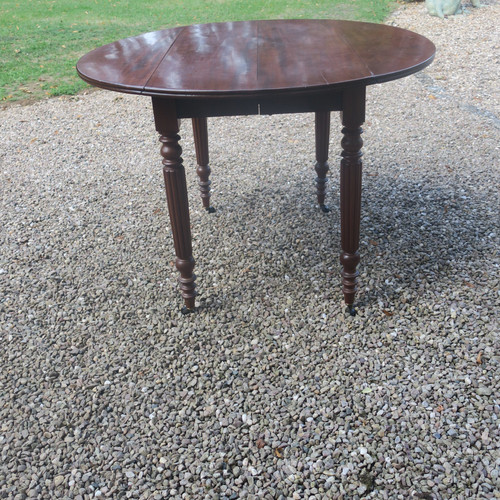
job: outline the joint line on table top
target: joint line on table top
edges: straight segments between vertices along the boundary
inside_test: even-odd
[[[179,33],[177,35],[174,40],[157,65],[151,73],[148,79],[144,85],[140,93],[144,92],[149,83],[149,82],[155,74],[157,70],[164,60],[175,44],[179,38],[186,29],[186,27],[183,27]]]
[[[352,45],[347,38],[343,36],[343,34],[339,32],[339,35],[344,42],[356,55],[369,72],[369,76],[374,77],[375,75],[369,66],[366,62],[365,59],[360,56],[358,52]]]

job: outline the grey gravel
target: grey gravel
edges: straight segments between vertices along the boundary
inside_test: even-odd
[[[187,120],[182,126],[199,292],[197,314],[182,316],[161,174],[159,150],[148,99],[100,91],[0,110],[0,180],[1,204],[0,251],[0,497],[5,498],[221,498],[396,498],[499,499],[499,218],[499,3],[490,1],[477,10],[445,20],[429,17],[421,3],[398,10],[388,22],[418,31],[436,41],[437,61],[422,74],[369,89],[365,142],[359,313],[354,319],[344,313],[339,282],[338,158],[340,138],[338,117],[333,116],[328,201],[333,210],[325,216],[315,204],[312,115],[210,119],[214,215],[203,212],[197,190],[192,134]]]

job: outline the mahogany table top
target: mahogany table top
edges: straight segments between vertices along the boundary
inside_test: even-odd
[[[96,49],[82,57],[77,64],[77,71],[82,79],[95,86],[117,91],[154,96],[191,97],[202,98],[251,95],[273,95],[291,91],[333,91],[359,84],[366,85],[397,79],[419,71],[432,62],[435,52],[434,44],[421,35],[402,29],[385,25],[347,21],[325,20],[270,20],[266,21],[245,21],[195,25],[152,32],[114,42]]]

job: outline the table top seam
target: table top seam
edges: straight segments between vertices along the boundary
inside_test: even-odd
[[[149,76],[142,88],[141,93],[142,94],[145,92],[148,85],[151,80],[156,73],[158,69],[161,65],[179,38],[184,32],[188,26],[184,26],[181,30],[177,35],[174,40],[170,45],[158,63]]]
[[[369,76],[362,78],[364,79],[370,77],[374,77],[375,75],[363,57],[361,57],[359,53],[353,46],[349,41],[343,34],[343,33],[339,32],[338,34],[347,46],[355,53],[358,58],[369,72]]]

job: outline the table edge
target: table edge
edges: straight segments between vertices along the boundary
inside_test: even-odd
[[[319,93],[327,91],[336,92],[355,86],[366,86],[378,84],[396,80],[412,75],[424,69],[432,63],[435,57],[435,51],[428,59],[416,65],[397,72],[381,75],[374,76],[332,84],[302,87],[264,89],[254,90],[220,91],[214,90],[206,91],[202,91],[190,89],[184,89],[180,91],[165,89],[148,88],[145,86],[125,86],[117,84],[110,84],[92,79],[81,73],[77,68],[77,72],[80,78],[91,85],[103,89],[123,93],[148,96],[161,96],[179,99],[203,98],[210,99],[219,99],[241,97],[250,97],[254,98],[260,96],[270,97],[274,95],[299,94],[303,95]]]

